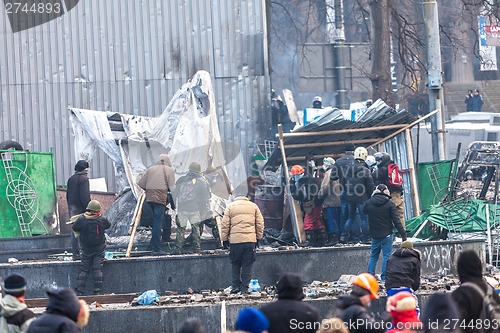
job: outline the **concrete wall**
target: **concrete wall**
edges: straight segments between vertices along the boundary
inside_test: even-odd
[[[144,257],[124,259],[114,259],[104,263],[104,293],[122,293],[141,292],[155,288],[160,294],[167,290],[184,291],[190,287],[196,291],[207,289],[221,289],[229,286],[231,266],[227,254],[173,256],[155,257]],[[369,246],[356,246],[354,247],[309,249],[271,252],[259,252],[253,268],[253,277],[258,278],[261,284],[268,285],[274,284],[283,272],[295,272],[300,274],[305,281],[335,281],[343,274],[357,274],[366,271],[369,255]],[[28,282],[27,298],[45,297],[44,291],[52,285],[75,287],[79,268],[79,262],[63,262],[4,264],[0,264],[0,277],[16,272],[26,277]],[[459,252],[466,249],[476,250],[484,260],[485,256],[485,246],[483,242],[433,242],[421,244],[417,247],[422,253],[423,258],[422,269],[423,274],[455,274],[455,261]]]
[[[177,332],[184,320],[190,317],[194,317],[200,320],[203,324],[207,332],[220,332],[221,322],[221,304],[206,305],[174,306],[162,306],[130,307],[123,309],[101,311],[103,310],[92,311],[89,324],[82,332],[98,332],[102,333],[115,332],[125,328],[127,332],[161,332],[170,333]],[[268,303],[260,302],[247,302],[241,303],[226,304],[226,325],[227,329],[233,329],[239,311],[246,307],[252,307],[259,308]],[[318,310],[322,318],[327,318],[332,317],[336,307],[337,299],[318,299],[305,301]],[[372,302],[371,308],[372,312],[376,315],[380,314],[385,308],[385,297]],[[425,305],[428,295],[419,295],[419,303],[422,309]]]

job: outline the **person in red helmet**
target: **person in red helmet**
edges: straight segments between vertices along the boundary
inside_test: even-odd
[[[386,306],[387,311],[392,315],[392,328],[387,333],[414,333],[418,330],[422,330],[423,326],[417,314],[417,302],[414,295],[407,291],[402,291],[388,298]]]
[[[324,196],[320,195],[321,184],[321,180],[306,173],[304,168],[299,165],[294,165],[291,169],[290,190],[292,197],[299,202],[304,215],[304,229],[307,241],[303,246],[322,246],[324,242],[324,227],[321,220],[322,204]]]

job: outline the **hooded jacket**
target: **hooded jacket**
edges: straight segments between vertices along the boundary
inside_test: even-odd
[[[402,187],[389,186],[387,182],[388,180],[388,165],[390,164],[394,164],[393,160],[387,159],[389,160],[384,160],[377,166],[377,170],[374,174],[375,185],[383,184],[386,185],[391,193],[396,192],[400,192],[402,191]]]
[[[77,333],[81,332],[76,323],[80,309],[80,304],[74,291],[68,288],[62,288],[52,291],[47,291],[49,298],[48,305],[44,314],[34,321],[32,323],[29,328],[28,333]]]
[[[383,238],[392,234],[394,226],[396,227],[403,239],[403,241],[406,240],[406,233],[402,225],[396,210],[396,206],[390,199],[388,196],[382,193],[375,193],[370,199],[366,201],[363,211],[368,217],[369,229],[370,236],[373,238]]]
[[[346,197],[348,201],[357,202],[364,202],[369,199],[372,192],[374,188],[374,184],[372,176],[370,171],[365,162],[359,159],[355,159],[352,165],[346,167],[345,173],[343,174],[344,180],[344,190],[346,193]]]
[[[198,172],[190,171],[187,174],[179,178],[176,184],[176,189],[173,194],[176,204],[177,211],[182,212],[197,212],[204,213],[210,205],[209,205],[211,194],[209,182]]]
[[[350,333],[362,333],[366,332],[371,333],[380,333],[385,332],[385,325],[372,324],[376,322],[372,315],[369,313],[367,307],[363,306],[359,298],[353,295],[347,295],[345,296],[339,296],[336,316],[339,317],[347,326]]]
[[[83,171],[79,172],[76,172],[68,179],[67,184],[67,189],[66,196],[70,217],[79,214],[84,213],[89,202],[91,201],[89,179],[87,175],[87,171]]]
[[[2,299],[0,303],[0,332],[5,333],[13,333],[26,332],[31,322],[36,318],[32,311],[28,309],[26,304],[20,301],[12,295],[6,294]]]
[[[481,296],[476,290],[471,287],[462,285],[454,291],[453,290],[452,297],[457,305],[460,316],[460,320],[469,323],[473,320],[479,319],[483,303],[483,300]],[[477,254],[473,251],[463,251],[460,255],[457,261],[457,272],[461,283],[468,282],[474,283],[486,293],[487,288],[491,288],[484,279],[482,273],[482,264]],[[472,327],[465,327],[462,332],[471,333],[480,332],[480,330]],[[494,291],[494,299],[500,304],[500,299]]]
[[[320,316],[317,310],[301,300],[305,297],[302,290],[303,282],[299,275],[290,273],[283,276],[278,283],[277,288],[278,296],[278,300],[269,304],[263,306],[261,310],[266,316],[270,323],[269,333],[315,333],[320,324],[321,320]]]
[[[158,159],[157,164],[149,167],[145,173],[137,183],[137,185],[146,191],[146,201],[155,203],[165,205],[167,201],[168,191],[174,192],[175,186],[175,171],[172,167],[169,157],[165,154],[161,154]]]
[[[420,284],[421,262],[421,255],[419,251],[413,249],[403,248],[399,248],[388,258],[386,269],[386,280],[385,285],[386,289],[398,288],[403,287],[411,288],[415,291],[419,289]]]
[[[408,333],[415,332],[418,330],[422,329],[422,323],[418,317],[416,310],[401,311],[397,311],[391,310],[393,328],[387,331],[387,333]]]
[[[451,332],[451,330],[445,329],[446,325],[449,329],[449,323],[452,323],[459,319],[459,314],[455,303],[449,293],[438,292],[431,295],[428,300],[421,314],[421,320],[424,326],[422,331],[426,333],[435,332]]]

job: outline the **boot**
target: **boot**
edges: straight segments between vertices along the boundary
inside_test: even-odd
[[[319,247],[323,247],[325,242],[324,239],[325,241],[324,235],[324,231],[322,230],[315,230],[314,233],[314,237],[315,237],[314,241],[314,245],[312,246]]]
[[[342,244],[347,244],[348,242],[348,238],[347,236],[343,236],[343,234],[340,238],[339,242]]]
[[[335,246],[339,241],[339,237],[337,233],[332,233],[328,234],[328,239],[326,244],[324,245],[327,246]]]
[[[309,247],[313,246],[314,242],[314,230],[307,230],[305,231],[306,237],[306,242],[300,245],[303,247]]]

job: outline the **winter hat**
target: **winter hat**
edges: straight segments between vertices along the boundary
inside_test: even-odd
[[[5,279],[3,283],[3,287],[5,291],[8,295],[10,293],[15,293],[22,292],[26,290],[26,282],[25,278],[20,275],[16,274],[11,274]]]
[[[192,172],[201,172],[201,168],[200,164],[199,164],[196,162],[192,162],[189,166],[189,171]]]
[[[427,333],[433,331],[431,330],[439,331],[448,323],[459,319],[459,314],[456,305],[450,295],[450,294],[439,292],[431,295],[428,300],[421,315],[421,320],[424,326],[424,332]],[[431,329],[430,325],[437,325],[434,323],[437,323],[438,328],[433,328]]]
[[[373,193],[372,192],[372,196],[376,194],[382,194],[387,196],[390,197],[390,192],[386,185],[382,184],[379,184],[375,189]]]
[[[299,274],[292,273],[285,273],[280,279],[277,284],[277,291],[279,299],[287,299],[300,300],[304,298],[305,296],[303,292],[303,281]]]
[[[46,291],[49,298],[46,313],[60,314],[65,316],[71,319],[76,323],[79,315],[81,305],[77,296],[73,290],[69,288],[60,288]]]
[[[411,241],[405,240],[407,241],[402,242],[400,246],[401,248],[412,249],[413,249],[413,243]]]
[[[355,146],[353,143],[346,143],[345,146],[345,151],[354,151],[356,147]]]
[[[411,293],[406,291],[402,291],[395,294],[388,299],[389,305],[389,309],[392,313],[393,311],[397,312],[401,312],[408,311],[416,309],[416,301],[414,297]]]
[[[79,160],[76,164],[75,167],[75,171],[80,172],[84,171],[85,169],[89,168],[89,163],[87,161],[83,160]]]
[[[268,329],[270,325],[269,321],[263,313],[259,310],[251,308],[246,308],[241,310],[239,314],[237,319],[235,328],[249,333],[260,333]]]
[[[482,278],[482,264],[480,259],[476,252],[472,250],[468,250],[461,253],[458,258],[457,263],[457,270],[459,278],[461,282],[468,281],[472,278]]]

